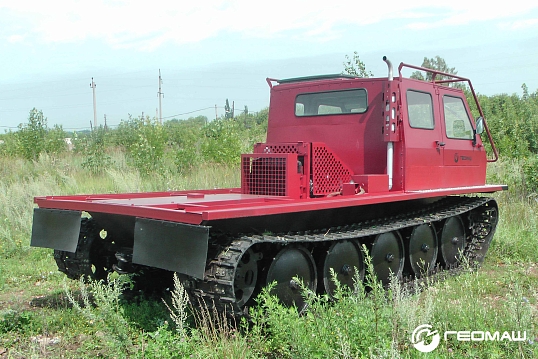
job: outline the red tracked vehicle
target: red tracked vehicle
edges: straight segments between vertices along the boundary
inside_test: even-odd
[[[362,243],[368,247],[377,276],[386,284],[390,274],[422,276],[435,267],[454,268],[465,256],[472,262],[482,262],[494,233],[498,218],[498,208],[494,199],[476,194],[506,190],[506,186],[485,184],[487,163],[497,160],[497,152],[470,81],[466,78],[401,63],[398,76],[394,78],[391,62],[384,58],[388,66],[388,78],[358,78],[341,75],[333,75],[282,80],[267,79],[271,92],[267,141],[254,146],[253,154],[241,155],[241,188],[165,192],[36,197],[31,245],[52,248],[59,269],[73,279],[85,275],[102,279],[108,272],[131,273],[155,268],[177,272],[191,295],[222,307],[228,304],[240,314],[265,284],[276,281],[275,292],[284,303],[302,306],[302,297],[293,277],[299,276],[308,287],[319,292],[332,293],[331,267],[343,284],[352,285],[354,276],[364,274]],[[475,121],[462,90],[447,85],[464,82],[470,88],[480,116]],[[433,81],[426,82],[402,77],[401,70],[405,67],[432,73]],[[494,157],[488,160],[480,135],[484,130]],[[437,75],[449,79],[436,81]]]

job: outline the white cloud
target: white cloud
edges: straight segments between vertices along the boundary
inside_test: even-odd
[[[533,18],[535,19],[525,19],[506,22],[500,24],[500,28],[506,30],[519,30],[531,28],[536,27],[538,27],[538,18]]]
[[[24,35],[16,34],[7,37],[7,41],[11,43],[19,43],[24,41],[25,37]]]
[[[485,6],[483,2],[460,1],[452,1],[446,4],[435,6],[436,11],[425,18],[424,21],[412,22],[405,26],[410,29],[423,30],[435,28],[466,25],[473,22],[494,21],[498,21],[504,19],[523,15],[535,9],[538,9],[538,5],[527,1],[516,0],[512,0],[509,7],[501,3],[490,3]]]
[[[37,1],[33,0],[0,1],[0,19],[4,17],[12,19],[8,24],[18,24],[16,29],[3,29],[6,38],[15,41],[31,40],[49,43],[62,42],[76,42],[88,39],[102,39],[115,48],[137,48],[143,50],[152,50],[167,42],[190,43],[213,37],[224,31],[237,32],[246,37],[267,37],[290,36],[322,42],[338,37],[337,27],[350,24],[365,25],[396,19],[408,19],[408,28],[420,30],[439,26],[455,26],[483,20],[505,19],[521,14],[538,7],[526,1],[515,0],[507,7],[477,4],[468,1],[454,0],[442,5],[432,5],[431,1],[415,0],[381,3],[352,0],[334,1],[328,5],[306,0],[277,0],[260,2],[249,0],[202,0],[194,2],[171,2],[167,0],[140,1],[110,0],[79,1],[63,0]],[[21,34],[21,22],[26,30]]]

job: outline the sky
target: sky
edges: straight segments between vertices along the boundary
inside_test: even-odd
[[[386,54],[396,67],[401,62],[420,65],[425,57],[440,56],[463,77],[470,78],[476,91],[485,95],[505,93],[521,95],[524,82],[531,92],[538,91],[538,3],[526,0],[494,1],[488,3],[456,0],[437,2],[417,0],[399,1],[356,1],[274,0],[270,1],[230,0],[167,1],[105,0],[82,1],[70,0],[0,0],[0,132],[15,130],[20,123],[26,123],[33,108],[43,111],[50,127],[56,123],[66,130],[88,130],[94,118],[91,80],[95,82],[97,123],[113,127],[132,116],[156,116],[159,105],[158,88],[159,69],[162,76],[162,116],[165,121],[173,118],[182,119],[202,115],[211,119],[223,114],[226,99],[239,111],[256,112],[269,106],[269,88],[265,79],[341,73],[346,55],[351,56],[355,50],[374,77],[387,77],[387,66],[381,59]]]

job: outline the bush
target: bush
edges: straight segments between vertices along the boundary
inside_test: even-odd
[[[36,160],[41,152],[45,150],[45,138],[47,130],[47,118],[45,118],[42,112],[34,108],[30,112],[27,124],[20,124],[16,135],[18,139],[18,153],[23,157],[30,160]]]
[[[161,125],[155,120],[150,120],[148,116],[145,120],[140,119],[137,128],[137,135],[135,141],[129,146],[128,150],[133,166],[137,168],[141,175],[148,175],[154,172],[158,172],[162,171],[164,148],[165,147],[163,130]]]
[[[27,311],[19,312],[12,310],[8,310],[3,313],[5,314],[0,314],[0,334],[5,333],[12,332],[16,332],[30,334],[36,333],[40,328],[39,324],[36,321],[33,314]]]
[[[11,131],[11,130],[0,136],[0,140],[4,141],[3,142],[0,146],[0,155],[3,156],[11,156],[13,157],[18,155],[18,139],[16,133]]]
[[[532,156],[525,159],[523,166],[523,170],[526,188],[529,192],[538,192],[538,156]]]
[[[156,119],[150,119],[147,115],[146,119],[142,117],[134,118],[129,114],[129,119],[121,122],[117,129],[114,132],[112,137],[114,144],[123,148],[128,156],[128,163],[139,171],[141,175],[146,176],[155,172],[162,172],[166,137],[162,127]]]
[[[170,148],[174,163],[179,173],[188,173],[194,168],[198,166],[202,161],[200,146],[202,138],[202,129],[207,122],[207,117],[197,117],[182,121],[172,120],[167,122],[163,125],[166,136],[166,141]]]
[[[239,163],[242,146],[241,145],[241,138],[239,132],[239,126],[233,119],[218,119],[205,126],[203,130],[204,137],[201,148],[204,158],[210,162],[226,164],[232,164]]]
[[[67,149],[67,145],[65,139],[67,136],[63,129],[61,125],[54,125],[54,127],[46,132],[44,148],[46,153],[51,154],[59,154],[65,152]]]
[[[85,158],[82,164],[82,167],[87,169],[96,174],[104,172],[109,167],[113,164],[111,158],[106,152],[107,146],[107,131],[102,125],[98,128],[93,130],[88,136],[75,140],[77,144],[75,148],[77,152],[83,154]]]
[[[19,156],[29,160],[38,160],[40,153],[57,154],[64,152],[67,147],[65,140],[66,134],[63,130],[62,126],[56,124],[51,130],[47,126],[47,120],[42,111],[34,108],[29,112],[28,123],[18,125],[18,131],[6,133],[2,138],[4,142],[0,147],[0,154],[15,156]]]
[[[523,96],[502,94],[490,96],[479,96],[479,100],[497,147],[501,156],[505,157],[518,158],[538,153],[538,90],[533,93],[529,93],[527,86],[522,84]],[[477,111],[473,112],[477,117]],[[486,139],[483,134],[482,139]]]

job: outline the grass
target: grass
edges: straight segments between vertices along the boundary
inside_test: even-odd
[[[86,283],[68,280],[57,269],[50,250],[29,247],[32,220],[33,196],[42,195],[172,190],[237,186],[239,181],[237,169],[218,166],[207,166],[183,176],[166,173],[143,177],[126,165],[123,154],[111,153],[113,164],[98,176],[81,169],[82,159],[77,156],[54,158],[42,156],[35,162],[0,157],[0,358],[79,358],[83,357],[134,358],[422,358],[430,357],[445,358],[531,358],[538,357],[538,262],[537,197],[526,190],[518,163],[500,163],[490,167],[489,183],[507,183],[511,190],[496,195],[500,210],[500,223],[484,264],[479,271],[471,271],[425,288],[418,294],[412,295],[395,283],[388,291],[380,290],[373,277],[368,277],[366,285],[374,289],[367,293],[360,282],[354,291],[337,290],[338,301],[305,293],[310,309],[301,316],[293,309],[283,307],[265,290],[258,298],[258,307],[254,308],[252,323],[231,323],[211,313],[193,315],[177,287],[175,301],[167,297],[167,306],[159,299],[136,298],[128,301],[123,299],[120,288],[127,284],[116,277],[107,283]],[[442,342],[432,355],[419,353],[410,343],[410,335],[418,324],[429,324],[441,332],[448,330],[527,331],[527,342],[460,342],[452,338]],[[93,305],[84,305],[85,300],[92,301]]]

